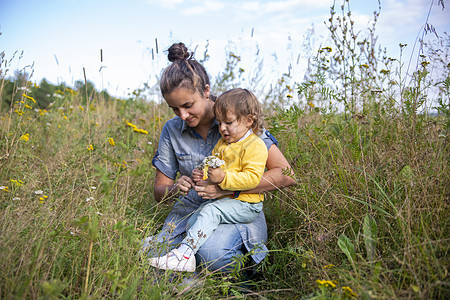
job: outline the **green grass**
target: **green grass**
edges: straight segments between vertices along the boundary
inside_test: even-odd
[[[268,127],[280,142],[280,147],[292,166],[297,182],[296,186],[269,194],[264,208],[269,226],[269,256],[259,267],[257,274],[247,284],[257,296],[273,298],[315,297],[350,298],[350,294],[341,289],[347,286],[362,298],[444,298],[448,293],[448,137],[442,137],[444,119],[417,115],[418,126],[411,141],[409,120],[372,110],[361,120],[344,113],[321,113],[294,105],[287,109],[280,109],[267,120]],[[176,287],[184,278],[158,274],[140,261],[138,253],[141,238],[157,232],[171,203],[158,204],[153,200],[152,183],[154,172],[151,162],[161,127],[170,116],[165,108],[155,104],[98,100],[88,108],[76,102],[82,99],[76,94],[70,105],[50,106],[43,115],[28,108],[22,117],[14,113],[15,107],[1,118],[2,137],[1,184],[9,189],[1,191],[1,298],[37,298],[41,297],[68,298],[90,297],[97,298],[131,297],[146,298],[171,297],[181,292],[188,297],[221,297],[242,294],[243,285],[235,275],[221,276],[203,271],[198,276],[205,280],[201,288],[187,289]],[[134,131],[129,122],[149,132],[145,134]],[[330,280],[335,286],[319,284],[317,280]],[[26,133],[30,135],[27,141],[19,139]],[[114,140],[114,146],[108,142],[109,137]],[[33,101],[26,99],[19,106]]]
[[[424,52],[409,84],[398,71],[403,65],[401,60],[374,55],[375,45],[357,43],[363,36],[351,40],[351,18],[347,19],[347,31],[342,31],[333,13],[328,25],[333,35],[331,47],[320,47],[303,82],[284,74],[260,100],[265,104],[267,127],[276,138],[295,175],[297,185],[267,194],[264,208],[268,226],[270,252],[251,277],[243,276],[248,256],[236,258],[236,270],[231,274],[218,274],[202,270],[197,276],[202,283],[195,286],[185,285],[186,275],[161,272],[149,267],[138,253],[141,239],[158,231],[174,202],[156,203],[153,198],[154,168],[151,164],[162,126],[173,115],[164,103],[157,104],[140,96],[146,92],[157,93],[155,88],[138,92],[132,100],[115,99],[103,92],[98,94],[90,83],[75,91],[62,85],[57,87],[45,82],[39,87],[34,87],[22,77],[14,81],[1,77],[0,159],[0,299],[123,298],[127,299],[218,298],[307,299],[446,299],[450,296],[449,264],[449,156],[450,82],[448,62],[435,51]],[[213,84],[215,93],[239,84],[240,76],[249,68],[242,66],[235,53],[230,53],[226,69]],[[29,87],[37,103],[23,95],[16,87]],[[431,116],[429,112],[431,99],[439,114]],[[0,68],[6,68],[3,54]]]

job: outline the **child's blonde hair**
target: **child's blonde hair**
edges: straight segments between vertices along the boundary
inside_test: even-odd
[[[253,119],[252,130],[257,135],[261,134],[263,129],[263,118],[261,105],[257,99],[254,94],[246,89],[239,88],[235,88],[227,91],[218,97],[214,105],[214,110],[216,117],[221,120],[225,120],[227,116],[227,111],[232,111],[237,117],[238,121],[249,116]]]

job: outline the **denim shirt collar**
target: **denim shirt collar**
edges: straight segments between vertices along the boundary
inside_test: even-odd
[[[194,131],[196,130],[189,126],[188,126],[184,120],[180,120],[182,121],[182,125],[180,131],[182,133],[187,130]],[[214,126],[218,126],[218,123],[216,119],[214,119],[213,126],[212,124],[211,128]]]

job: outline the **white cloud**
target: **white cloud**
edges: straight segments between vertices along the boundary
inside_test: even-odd
[[[148,3],[158,5],[164,8],[171,9],[175,9],[177,5],[182,4],[184,0],[147,0]]]
[[[252,15],[273,14],[286,12],[287,13],[296,13],[301,14],[307,11],[314,9],[319,9],[330,6],[330,0],[284,0],[282,1],[254,1],[239,3],[236,7],[236,12],[242,11],[246,14],[250,13]]]
[[[207,1],[201,1],[201,3],[197,5],[187,8],[181,11],[182,14],[188,16],[199,15],[218,11],[225,7],[225,4],[219,1],[211,1],[205,0]]]
[[[247,2],[243,2],[240,6],[240,9],[244,11],[259,11],[261,7],[261,3],[258,1],[245,1]]]
[[[288,12],[292,12],[297,9],[300,13],[305,10],[317,9],[330,6],[330,1],[324,0],[286,0],[284,1],[271,1],[263,4],[263,9],[265,13]]]

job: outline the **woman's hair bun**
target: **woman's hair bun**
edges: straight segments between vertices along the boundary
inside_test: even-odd
[[[188,50],[184,44],[185,43],[180,42],[178,43],[174,43],[168,50],[168,58],[170,62],[174,62],[178,60],[185,60],[191,57],[193,55]]]

